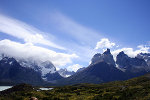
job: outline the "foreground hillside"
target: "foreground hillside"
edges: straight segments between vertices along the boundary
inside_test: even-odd
[[[80,84],[68,86],[60,87],[55,87],[54,89],[45,91],[37,91],[35,86],[33,89],[33,87],[28,85],[21,85],[16,86],[11,89],[5,90],[7,91],[0,92],[0,100],[29,100],[30,97],[36,97],[40,100],[149,100],[150,98],[150,74],[148,74],[137,78],[135,78],[125,81],[117,81],[108,83],[98,84]]]

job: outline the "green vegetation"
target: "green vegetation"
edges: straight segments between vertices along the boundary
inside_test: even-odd
[[[37,91],[36,88],[28,85],[23,85],[23,90],[15,89],[14,87],[14,90],[10,92],[5,91],[0,93],[0,100],[29,100],[30,97],[36,97],[40,100],[150,100],[150,74],[147,74],[147,75],[132,79],[125,81],[117,81],[108,83],[98,84],[79,84],[68,86],[59,87],[55,87],[54,89],[46,91]],[[17,85],[16,88],[21,86]]]

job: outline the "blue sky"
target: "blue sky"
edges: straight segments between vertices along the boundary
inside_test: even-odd
[[[1,47],[5,43],[6,47],[2,52],[11,52],[10,55],[19,57],[24,49],[27,54],[31,54],[36,51],[35,47],[40,47],[40,51],[31,56],[42,56],[40,59],[44,61],[47,59],[53,62],[57,68],[67,68],[70,70],[76,70],[80,67],[87,66],[89,63],[92,56],[97,52],[101,52],[107,48],[111,48],[111,50],[114,56],[119,52],[123,50],[130,56],[133,57],[138,53],[143,52],[149,52],[149,48],[150,42],[149,38],[150,36],[150,1],[148,0],[92,0],[94,1],[88,0],[50,0],[10,0],[0,0],[0,40]],[[5,50],[12,47],[8,44],[12,44],[15,50],[11,51]],[[27,49],[26,51],[25,47],[33,48],[33,52]],[[18,47],[21,43],[22,48],[15,47],[17,45]],[[48,56],[43,56],[43,53],[44,52]],[[43,51],[46,50],[47,50],[47,54]],[[31,57],[24,55],[22,56]],[[12,55],[12,53],[16,55]],[[20,52],[17,54],[15,53]]]

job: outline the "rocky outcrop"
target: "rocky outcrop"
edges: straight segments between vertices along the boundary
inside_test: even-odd
[[[98,53],[94,55],[91,61],[92,63],[90,64],[93,64],[99,62],[104,61],[109,64],[113,64],[111,65],[115,66],[115,62],[113,58],[113,56],[110,51],[110,49],[108,49],[102,54]]]

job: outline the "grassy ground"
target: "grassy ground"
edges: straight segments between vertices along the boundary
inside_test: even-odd
[[[8,91],[1,93],[0,98],[0,100],[29,100],[30,97],[37,97],[38,99],[39,100],[150,100],[150,75],[146,75],[144,76],[143,76],[125,81],[117,81],[108,83],[100,84],[79,84],[70,86],[56,87],[54,89],[46,91],[36,91],[35,86],[34,88],[27,85],[23,86],[24,88],[24,90],[17,90],[18,86],[13,90],[8,92]]]

